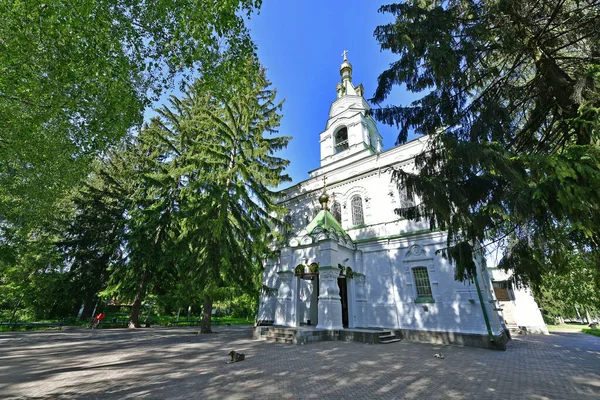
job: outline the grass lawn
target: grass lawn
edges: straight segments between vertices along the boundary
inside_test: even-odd
[[[55,327],[41,326],[32,326],[28,325],[26,326],[15,326],[13,329],[13,326],[0,326],[0,332],[13,332],[28,331],[47,330],[54,330],[59,329]]]
[[[213,315],[212,322],[213,325],[227,325],[225,324],[234,325],[251,325],[255,323],[253,319],[230,317],[231,316],[215,317]],[[165,318],[161,318],[159,322],[156,322],[156,324],[165,325],[177,325],[174,317],[169,317]],[[190,321],[191,324],[195,326],[199,326],[199,320],[197,316],[193,321]],[[180,325],[188,324],[187,323],[184,318],[180,318]]]
[[[570,323],[571,324],[551,325],[547,325],[549,331],[551,332],[554,330],[570,330],[574,332],[581,332],[592,335],[600,337],[600,329],[590,329],[588,324]]]
[[[593,335],[599,337],[600,337],[600,329],[583,329],[582,332]]]
[[[568,324],[553,325],[547,324],[548,331],[549,330],[559,330],[566,329],[576,331],[580,331],[583,329],[588,328],[588,324],[570,323]]]
[[[60,325],[61,321],[57,320],[24,321],[19,320],[16,326],[5,324],[0,325],[0,332],[43,330],[52,330],[61,329]],[[150,319],[151,326],[194,326],[199,327],[200,323],[198,315],[188,321],[183,317],[180,318],[180,322],[176,322],[176,317],[172,316],[157,316],[153,315]],[[97,328],[101,329],[126,328],[129,317],[129,313],[119,312],[108,313],[102,322]],[[238,318],[229,316],[217,317],[212,316],[212,326],[227,325],[252,325],[255,321],[251,318]],[[86,327],[90,325],[90,320],[80,320],[76,318],[66,318],[63,322],[63,326],[73,326]],[[145,327],[145,315],[140,318],[141,325]],[[48,322],[48,326],[43,324]]]

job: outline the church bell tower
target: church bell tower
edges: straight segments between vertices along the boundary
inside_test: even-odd
[[[382,138],[372,117],[366,114],[370,107],[363,96],[364,92],[363,85],[354,86],[352,82],[352,66],[347,58],[347,51],[343,51],[344,60],[340,67],[341,82],[336,85],[337,98],[331,105],[325,131],[320,134],[321,167],[335,163],[336,168],[382,151]]]

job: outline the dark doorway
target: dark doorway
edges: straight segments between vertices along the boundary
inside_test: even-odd
[[[311,319],[308,325],[313,325],[313,326],[318,324],[318,302],[320,292],[320,288],[319,275],[317,274],[312,277],[313,287],[313,295],[312,297],[310,315]]]
[[[348,328],[348,303],[347,288],[347,284],[346,279],[342,278],[338,278],[338,284],[340,292],[341,301],[342,309],[342,323],[344,328]]]

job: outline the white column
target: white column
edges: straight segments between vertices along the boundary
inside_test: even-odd
[[[355,310],[354,315],[357,317],[355,322],[357,327],[364,327],[368,326],[368,322],[365,317],[366,306],[367,300],[366,301],[365,284],[365,276],[362,274],[358,274],[353,277],[354,282],[355,296]]]
[[[310,312],[311,324],[313,326],[318,323],[318,294],[319,290],[318,285],[319,284],[318,275],[316,275],[312,281],[311,306]]]
[[[337,279],[340,273],[340,269],[336,266],[319,267],[319,272],[320,290],[318,306],[318,323],[317,328],[331,330],[339,330],[343,329],[341,300]]]
[[[295,326],[295,315],[294,292],[292,282],[294,278],[294,272],[287,270],[278,272],[280,282],[280,286],[278,291],[276,312],[275,313],[275,324],[285,326]]]
[[[363,255],[362,251],[358,250],[354,252],[354,271],[356,272],[365,273],[363,263]]]

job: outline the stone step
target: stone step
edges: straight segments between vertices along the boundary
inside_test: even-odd
[[[295,334],[296,330],[292,329],[283,328],[279,328],[269,327],[268,330],[271,333],[283,333],[293,335]]]
[[[381,344],[389,344],[397,342],[399,342],[402,340],[400,339],[391,339],[389,340],[383,340],[378,343]]]
[[[378,338],[378,342],[381,344],[386,344],[393,343],[401,341],[401,338],[397,336],[395,332],[391,331],[383,331],[379,333]]]
[[[275,337],[288,338],[293,338],[294,336],[294,334],[278,332],[270,332],[266,334],[268,335],[267,336]]]
[[[271,341],[279,343],[293,343],[293,338],[284,337],[270,336],[266,336],[266,339],[267,341]]]

